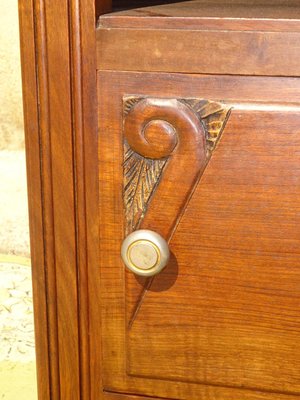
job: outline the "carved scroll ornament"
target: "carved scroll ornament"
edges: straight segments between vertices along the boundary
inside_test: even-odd
[[[126,219],[126,234],[140,228],[156,230],[169,240],[179,215],[184,208],[194,188],[219,140],[230,113],[230,107],[219,103],[201,99],[167,99],[128,97],[124,99],[124,203]],[[172,202],[172,207],[165,207],[164,202],[170,202],[170,198]]]

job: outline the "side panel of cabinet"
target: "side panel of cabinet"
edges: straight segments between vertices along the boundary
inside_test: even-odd
[[[95,38],[95,23],[94,0],[20,0],[19,5],[24,111],[26,144],[29,206],[36,343],[39,400],[87,400],[91,398],[90,382],[94,364],[90,370],[88,323],[88,272],[98,263],[98,224],[96,200],[98,195],[96,173],[97,157],[96,148],[97,144]]]
[[[102,339],[103,355],[102,379],[105,393],[129,393],[160,398],[222,400],[237,398],[242,400],[299,398],[299,348],[296,338],[299,333],[299,303],[296,290],[300,283],[298,254],[299,242],[298,199],[300,134],[299,82],[295,79],[129,73],[98,72],[99,114],[99,154],[100,204],[100,275],[97,279],[101,301],[102,331],[92,331],[93,343]],[[168,268],[151,281],[138,278],[125,270],[120,258],[120,247],[125,234],[138,227],[156,230],[169,240],[172,257]],[[186,124],[176,117],[184,118],[185,111],[191,120],[193,112],[201,122],[195,136],[205,135],[206,153],[197,152],[194,160],[194,145],[188,147],[184,140],[190,140],[189,131],[177,133]],[[152,162],[165,145],[170,151],[170,145],[155,136],[170,131],[165,123],[172,125],[179,138],[168,159],[161,159],[161,165]],[[157,110],[154,135],[147,137],[147,145],[159,146],[151,153],[130,136],[143,135],[153,119],[146,107]],[[202,157],[196,179],[188,180],[194,168]],[[97,319],[98,304],[91,302],[91,317]],[[128,125],[126,121],[130,113],[134,113],[137,123]],[[136,194],[128,195],[131,181]],[[130,206],[137,197],[136,207]],[[185,148],[179,157],[180,146]]]

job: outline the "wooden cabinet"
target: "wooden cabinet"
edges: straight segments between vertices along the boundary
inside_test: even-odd
[[[20,5],[25,117],[26,123],[38,369],[40,400],[145,400],[150,399],[203,400],[295,400],[300,398],[299,292],[300,282],[299,243],[300,146],[299,11],[296,2],[238,2],[230,1],[226,7],[217,1],[195,1],[114,12],[100,17],[96,33],[94,26],[94,5],[89,1],[23,1]],[[121,245],[126,236],[139,229],[153,230],[168,242],[171,258],[160,274],[150,277],[139,276],[126,269],[121,257]],[[58,31],[55,18],[58,14],[61,23]],[[99,2],[106,11],[108,6]]]
[[[102,331],[95,334],[103,343],[103,384],[108,391],[145,394],[161,398],[192,399],[277,399],[286,394],[298,399],[299,387],[299,361],[298,330],[299,300],[296,294],[299,287],[299,225],[297,208],[299,148],[298,143],[300,117],[298,80],[288,78],[242,77],[108,72],[98,73],[98,93],[101,106],[99,117],[99,133],[100,219],[102,223],[100,234],[100,272],[99,289],[102,307]],[[152,278],[137,277],[124,269],[120,256],[120,247],[125,233],[138,228],[155,230],[169,241],[171,256],[168,266],[158,275]],[[147,148],[139,148],[135,131],[142,137],[148,139]],[[167,151],[163,158],[156,158],[155,151]],[[127,118],[135,118],[136,125],[127,125]],[[170,135],[168,123],[174,128]]]

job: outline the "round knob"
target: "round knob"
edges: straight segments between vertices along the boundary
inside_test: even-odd
[[[150,230],[137,230],[128,235],[122,243],[121,251],[121,255],[126,267],[138,275],[145,276],[152,276],[157,274],[167,265],[170,254],[167,241],[157,233]]]

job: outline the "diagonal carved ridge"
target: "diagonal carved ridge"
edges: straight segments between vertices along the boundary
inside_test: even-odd
[[[146,214],[155,190],[164,175],[164,171],[169,159],[177,152],[178,132],[182,124],[180,118],[191,118],[187,109],[198,122],[198,139],[195,135],[188,151],[197,153],[197,148],[193,150],[193,146],[201,147],[201,136],[204,136],[204,154],[196,154],[196,158],[203,158],[202,166],[207,163],[221,136],[230,114],[230,107],[218,102],[201,99],[150,99],[142,97],[131,96],[125,98],[123,107],[124,123],[124,194],[124,203],[126,223],[126,235],[139,228]],[[147,129],[150,125],[149,132],[147,137]],[[185,143],[186,148],[190,143]],[[198,170],[202,170],[200,164]],[[183,160],[178,158],[179,162]]]

